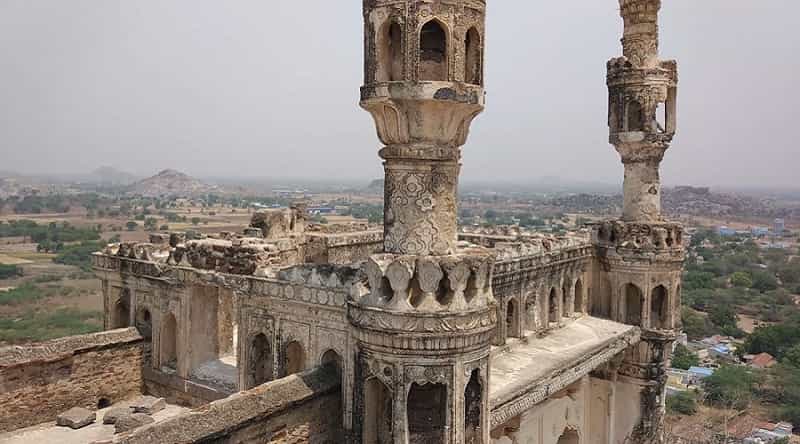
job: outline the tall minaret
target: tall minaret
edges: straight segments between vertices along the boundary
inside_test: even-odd
[[[364,0],[365,84],[361,89],[361,106],[372,114],[383,147],[380,151],[385,170],[384,253],[372,256],[363,267],[369,281],[367,292],[353,296],[347,311],[358,343],[350,441],[367,444],[448,443],[489,444],[488,375],[489,351],[497,319],[491,287],[493,256],[482,248],[460,248],[457,243],[457,189],[462,147],[466,141],[471,122],[484,109],[483,60],[485,0]]]
[[[641,410],[641,416],[632,436],[613,438],[627,442],[646,444],[663,442],[663,427],[666,369],[673,343],[680,328],[680,287],[685,251],[683,245],[683,229],[681,225],[664,219],[661,212],[660,164],[676,130],[677,64],[673,61],[661,61],[658,54],[659,38],[658,16],[662,0],[619,0],[621,14],[624,21],[623,56],[608,61],[609,116],[610,142],[620,154],[625,171],[624,184],[624,202],[622,218],[597,225],[593,237],[604,282],[598,294],[608,291],[610,306],[599,311],[618,321],[642,327],[642,342],[628,350],[618,371],[619,380],[639,386],[640,398],[631,407],[632,411]]]

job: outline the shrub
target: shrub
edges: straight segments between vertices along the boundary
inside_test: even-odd
[[[0,279],[7,279],[17,277],[22,275],[22,269],[15,265],[6,265],[0,264]]]
[[[680,392],[674,395],[668,396],[666,399],[666,406],[668,410],[673,413],[677,413],[687,415],[694,415],[697,410],[697,405],[696,398],[693,393],[687,391],[685,392]]]

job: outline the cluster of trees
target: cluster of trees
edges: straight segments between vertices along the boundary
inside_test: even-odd
[[[365,219],[372,224],[379,224],[383,223],[383,205],[373,204],[359,203],[357,204],[351,204],[349,212],[344,213],[343,215],[350,215],[355,218],[360,219]]]
[[[61,249],[53,260],[54,262],[66,265],[70,265],[78,267],[84,271],[91,271],[91,254],[101,250],[107,245],[104,241],[83,241],[78,244],[65,246]]]
[[[703,261],[689,260],[683,282],[683,302],[685,307],[683,320],[687,334],[694,339],[716,333],[739,337],[744,335],[737,327],[737,312],[747,311],[766,321],[781,321],[794,310],[793,300],[788,290],[795,290],[800,284],[800,263],[783,250],[769,250],[763,253],[752,239],[722,238],[710,231],[703,231],[692,237],[693,250]]]
[[[22,269],[15,265],[8,265],[0,264],[0,279],[7,279],[22,276]]]
[[[84,227],[77,227],[65,222],[58,223],[54,222],[47,225],[40,225],[33,221],[27,220],[4,222],[0,221],[0,237],[24,237],[29,238],[31,242],[37,243],[37,250],[47,252],[57,252],[62,250],[67,243],[85,241],[92,241],[100,239],[100,226]]]

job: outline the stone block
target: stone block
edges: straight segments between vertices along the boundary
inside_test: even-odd
[[[103,417],[103,424],[115,424],[120,417],[134,413],[132,407],[118,407],[116,408],[112,408],[107,411]]]
[[[158,398],[151,396],[142,396],[134,401],[131,406],[135,414],[136,413],[153,414],[165,408],[166,404],[164,398]]]
[[[148,424],[155,423],[154,419],[146,414],[142,413],[131,413],[119,417],[115,424],[115,433],[122,433],[130,431]]]
[[[96,416],[95,412],[93,412],[87,409],[79,407],[75,407],[57,416],[57,425],[62,426],[69,427],[73,429],[79,429],[95,422]]]

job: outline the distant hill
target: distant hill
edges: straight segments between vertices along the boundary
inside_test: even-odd
[[[166,169],[151,177],[135,183],[129,187],[128,193],[148,197],[192,197],[210,193],[218,193],[225,192],[220,187],[207,184],[178,171],[170,169]]]
[[[102,166],[91,172],[87,178],[90,182],[113,186],[125,186],[133,184],[138,179],[134,175],[109,166]]]
[[[375,179],[369,184],[365,190],[367,193],[374,194],[383,194],[384,188],[384,179]]]

